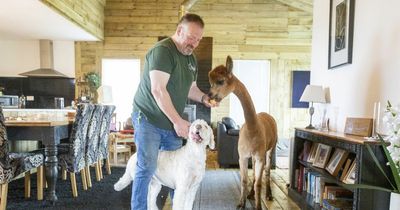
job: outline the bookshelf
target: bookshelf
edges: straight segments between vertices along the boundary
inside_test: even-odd
[[[298,189],[298,177],[295,177],[301,167],[325,180],[335,184],[353,192],[353,199],[352,204],[353,210],[384,209],[389,209],[390,193],[381,191],[365,189],[354,189],[350,188],[340,180],[340,176],[333,176],[324,168],[315,167],[312,163],[299,159],[306,141],[328,145],[334,149],[338,148],[347,151],[353,159],[356,164],[355,171],[355,183],[360,184],[367,184],[390,188],[388,183],[375,164],[365,145],[369,144],[380,162],[384,165],[386,161],[384,156],[383,149],[378,145],[376,141],[366,141],[361,137],[349,135],[339,132],[311,130],[311,129],[296,128],[294,139],[291,143],[290,170],[290,185],[288,189],[289,197],[297,203],[301,209],[314,210],[324,209],[318,203],[313,202],[313,196],[305,191]],[[386,166],[387,175],[390,169]]]

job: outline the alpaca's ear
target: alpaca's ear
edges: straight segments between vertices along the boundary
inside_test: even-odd
[[[210,149],[214,150],[215,148],[215,144],[213,131],[211,127],[209,126],[208,126],[210,137],[209,141],[209,145],[208,143]]]
[[[231,75],[233,67],[233,63],[232,59],[228,54],[226,61],[226,66],[228,73],[230,73]]]

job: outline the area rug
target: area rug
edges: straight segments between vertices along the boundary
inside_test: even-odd
[[[111,175],[104,175],[104,179],[99,182],[95,181],[94,176],[94,171],[92,171],[92,188],[86,191],[82,189],[81,179],[80,175],[77,175],[78,195],[77,199],[72,197],[71,188],[69,178],[65,181],[58,179],[57,188],[58,202],[53,206],[49,203],[45,201],[36,201],[36,174],[31,176],[32,182],[31,199],[24,199],[24,185],[23,178],[10,183],[8,196],[7,209],[12,210],[44,209],[49,210],[112,210],[116,209],[121,210],[130,209],[131,185],[120,192],[113,191],[113,185],[120,177],[124,172],[125,168],[113,167]],[[193,209],[196,210],[231,210],[236,208],[240,195],[240,179],[238,169],[218,169],[216,170],[207,170],[205,176],[197,193]],[[252,209],[253,202],[247,202],[246,209]],[[162,209],[172,209],[166,206]]]
[[[239,200],[240,196],[240,177],[238,169],[229,169],[225,170],[219,169],[217,170],[207,170],[205,176],[197,193],[193,209],[196,210],[235,210]],[[253,209],[252,206],[253,202],[246,202],[246,209]]]
[[[52,209],[56,210],[94,210],[117,209],[119,210],[130,209],[130,202],[131,190],[130,186],[119,192],[114,191],[113,186],[114,184],[124,172],[125,168],[112,167],[112,175],[104,174],[104,179],[99,182],[95,181],[94,168],[91,172],[92,176],[92,187],[85,191],[82,188],[81,178],[78,173],[76,177],[78,189],[78,197],[73,199],[69,177],[65,182],[59,178],[57,181],[57,186],[56,190],[58,198],[58,202],[53,207],[49,202],[36,200],[36,174],[31,175],[32,188],[31,189],[31,198],[27,199],[24,198],[24,179],[15,180],[9,184],[9,188],[7,206],[7,210],[13,210],[44,209],[48,210]]]

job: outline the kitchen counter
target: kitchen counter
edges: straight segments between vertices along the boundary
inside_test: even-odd
[[[37,109],[25,108],[21,109],[13,108],[5,108],[4,107],[3,112],[34,112],[75,112],[75,109],[66,109],[68,108],[62,109]]]
[[[72,117],[75,115],[76,110],[72,109],[3,109],[3,113],[6,120],[13,120],[17,121],[30,120],[47,120],[52,119],[61,120],[65,118]]]

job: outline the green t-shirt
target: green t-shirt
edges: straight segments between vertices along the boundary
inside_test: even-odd
[[[149,74],[150,71],[155,70],[159,70],[171,74],[167,86],[167,90],[171,98],[173,104],[178,113],[182,116],[188,96],[189,90],[193,82],[197,80],[198,69],[197,66],[197,62],[193,54],[188,56],[181,54],[177,49],[172,39],[171,38],[167,38],[157,43],[154,47],[150,49],[146,56],[143,75],[133,101],[133,111],[141,111],[146,117],[149,122],[159,128],[171,130],[173,129],[173,125],[158,106],[151,92],[151,84]]]

